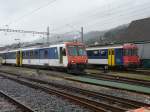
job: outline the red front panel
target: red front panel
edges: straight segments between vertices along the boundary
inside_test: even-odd
[[[125,56],[123,57],[124,63],[125,66],[132,65],[139,65],[140,63],[139,57],[137,56]]]
[[[87,64],[87,59],[88,61],[87,56],[68,56],[68,63],[71,64]]]
[[[123,58],[124,64],[124,66],[128,67],[133,66],[139,66],[140,62],[140,60],[138,54],[137,55],[138,50],[137,46],[134,44],[124,44],[123,46],[124,54]]]
[[[86,52],[85,47],[85,45],[81,43],[75,42],[69,42],[71,43],[66,43],[66,51],[68,58],[68,64],[87,64],[88,58],[86,54],[87,53],[80,54],[79,51],[80,47],[84,52]]]

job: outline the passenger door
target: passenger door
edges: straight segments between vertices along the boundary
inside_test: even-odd
[[[20,56],[20,63],[19,63],[21,67],[22,65],[22,63],[23,57],[21,49],[19,52],[21,52],[18,54],[20,54],[19,58]]]
[[[59,58],[60,64],[64,64],[62,65],[67,66],[67,62],[66,49],[62,47],[60,47],[60,60]]]
[[[115,64],[119,66],[122,65],[123,65],[123,49],[121,48],[117,48],[119,49],[115,49]]]
[[[63,62],[63,58],[62,49],[64,48],[60,47],[60,51],[58,52],[60,52],[59,63],[62,64]]]
[[[20,51],[16,51],[16,66],[19,66],[20,64]]]
[[[115,66],[115,54],[114,49],[108,49],[108,65],[111,66]]]

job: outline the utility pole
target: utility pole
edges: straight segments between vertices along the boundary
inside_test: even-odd
[[[47,45],[49,45],[49,38],[50,34],[49,25],[47,28]]]
[[[81,42],[84,43],[83,36],[83,27],[81,27]]]

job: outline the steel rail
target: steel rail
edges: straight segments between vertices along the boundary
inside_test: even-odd
[[[25,76],[21,76],[17,74],[13,73],[3,72],[7,74],[12,74],[19,77],[24,78],[28,80],[37,82],[45,84],[47,84],[58,87],[65,88],[66,90],[66,88],[71,90],[80,92],[86,94],[90,95],[91,96],[95,96],[101,99],[101,98],[105,98],[104,99],[109,101],[112,100],[115,102],[116,102],[127,105],[133,107],[138,108],[136,107],[145,106],[149,106],[148,104],[144,103],[131,100],[127,99],[114,96],[110,95],[102,94],[104,93],[95,92],[79,88],[65,85],[62,86],[61,84],[58,84],[45,81],[38,79],[33,78],[31,77]]]
[[[110,74],[111,75],[104,73],[95,73],[97,74],[93,73],[95,74],[92,73],[88,74],[90,73],[86,73],[86,77],[97,79],[109,80],[114,81],[120,82],[133,84],[136,85],[140,85],[141,87],[141,85],[146,87],[150,87],[150,81],[149,81],[138,79],[129,78],[120,76],[114,76]]]
[[[0,94],[6,98],[14,104],[21,108],[24,112],[36,112],[33,110],[29,107],[16,100],[16,99],[10,96],[2,91],[0,91]]]
[[[148,104],[144,103],[131,100],[123,98],[113,96],[104,94],[103,93],[95,92],[88,90],[83,89],[75,87],[64,85],[59,84],[50,82],[44,81],[40,79],[37,79],[29,77],[22,77],[21,75],[21,78],[24,78],[28,80],[44,84],[49,84],[47,85],[53,86],[59,88],[68,89],[72,91],[76,91],[81,93],[82,94],[87,95],[87,94],[91,96],[94,96],[98,98],[106,100],[120,103],[126,105],[137,108],[137,107],[144,106],[148,106]]]
[[[27,85],[34,88],[40,89],[50,94],[52,94],[52,93],[57,95],[60,96],[61,96],[68,99],[72,101],[80,104],[94,111],[99,112],[108,112],[108,110],[111,110],[115,112],[123,112],[128,110],[123,108],[122,108],[110,105],[110,104],[98,102],[90,99],[88,99],[84,97],[79,96],[72,94],[67,93],[63,91],[57,90],[53,88],[50,88],[46,86],[40,84],[36,84],[30,81],[31,82],[23,80],[13,77],[15,76],[10,76],[6,75],[8,76],[5,75],[4,77],[8,77],[7,78],[15,81],[24,85]]]

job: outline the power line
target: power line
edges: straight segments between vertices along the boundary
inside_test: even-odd
[[[39,7],[28,13],[22,16],[15,20],[8,23],[8,25],[10,25],[14,23],[19,23],[17,22],[21,21],[28,16],[29,16],[38,11],[42,9],[43,8],[44,8],[57,1],[58,0],[55,0],[51,1],[44,5]]]
[[[98,21],[94,22],[94,24],[93,23],[90,25],[89,23],[87,26],[91,26],[91,25],[93,26],[94,25],[98,23],[102,22],[102,24],[101,25],[104,25],[104,24],[110,24],[110,22],[112,22],[114,18],[116,20],[120,19],[120,18],[123,18],[123,19],[134,18],[134,16],[137,16],[140,15],[143,16],[143,14],[145,14],[145,10],[144,9],[146,9],[147,7],[142,9],[142,10],[138,11],[138,13],[137,13],[137,10],[131,10],[131,11],[129,11],[128,13],[132,13],[132,16],[128,16],[122,13],[122,14],[120,14],[118,13],[115,15],[115,16],[108,16],[107,19],[104,20],[98,20]],[[150,16],[150,15],[145,16],[145,17]],[[116,19],[116,15],[118,15]],[[144,11],[143,10],[144,10]]]
[[[87,18],[85,19],[83,21],[80,19],[79,21],[81,22],[79,22],[78,21],[74,23],[80,24],[79,23],[84,22],[84,24],[82,23],[83,26],[88,23],[88,24],[91,22],[87,21],[86,22],[84,21],[88,19],[88,18],[92,18],[94,16],[98,16],[96,15],[101,14],[98,18],[99,20],[96,22],[103,22],[111,20],[111,22],[114,17],[115,14],[116,16],[119,15],[118,19],[120,17],[127,16],[124,14],[128,13],[124,11],[129,10],[128,12],[130,13],[134,13],[133,15],[130,16],[136,15],[135,14],[136,13],[140,13],[143,9],[149,9],[149,6],[145,8],[145,6],[144,8],[136,9],[132,7],[132,8],[131,10],[131,6],[127,5],[129,6],[124,7],[123,8],[124,4],[121,4],[119,5],[118,6],[114,8],[110,8],[102,11],[102,10],[99,12],[95,12],[97,13],[92,12],[92,17],[88,12],[88,16],[83,16],[83,13],[82,16],[83,18]],[[133,6],[136,7],[142,7],[146,5],[147,4],[149,4],[150,2],[144,2],[144,3],[136,5]],[[63,27],[65,27],[69,25],[66,24],[62,26],[55,29],[55,30],[60,29]],[[113,17],[110,16],[113,15]],[[72,20],[71,24],[73,22]],[[94,22],[95,24],[95,19]],[[77,26],[79,26],[78,24]],[[107,19],[104,19],[105,18]],[[92,21],[93,23],[93,20]],[[70,27],[70,24],[69,26]]]
[[[110,16],[112,15],[109,16],[108,14],[106,18],[105,14],[104,16],[100,16],[98,19],[98,21],[94,21],[94,23],[93,25],[93,21],[92,20],[92,24],[89,22],[84,23],[87,25],[85,26],[93,26],[94,25],[98,23],[102,22],[101,26],[104,25],[109,24],[115,20],[113,19],[118,20],[121,18],[125,19],[132,18],[134,18],[134,16],[139,16],[137,15],[143,16],[144,15],[146,11],[144,10],[146,9],[150,9],[149,6],[146,7],[138,9],[134,9],[133,7],[133,9],[129,9],[129,11],[127,12],[122,12],[122,14],[120,10],[120,13],[118,10],[114,15]],[[132,13],[132,15],[130,16],[125,15],[128,13]],[[138,6],[142,6],[145,4],[141,5],[135,5]],[[150,16],[150,15],[146,15],[148,16],[144,16],[145,17]],[[100,21],[99,19],[100,17]],[[132,20],[134,19],[130,19]]]
[[[11,32],[24,33],[36,34],[40,34],[47,35],[47,32],[43,32],[31,31],[21,30],[9,29],[0,29],[0,31],[7,32]]]
[[[121,12],[125,10],[122,10],[120,11],[119,9],[117,12],[114,12],[114,14],[112,12],[109,12],[109,14],[108,15],[101,15],[98,17],[98,22],[100,20],[100,21],[106,21],[109,20],[108,18],[110,18],[112,20],[112,16],[116,15],[115,16],[118,15],[119,17],[118,18],[124,15],[125,13],[131,13],[132,12],[132,13],[138,13],[144,10],[143,9],[150,9],[149,6],[148,7],[140,8],[140,9],[135,9],[133,8],[133,9],[125,8],[125,9],[128,9],[128,12]],[[143,5],[137,5],[138,8],[139,6],[143,6]],[[86,22],[86,23],[89,23],[89,22]],[[111,11],[113,10],[111,9]],[[85,20],[84,20],[85,23]],[[93,22],[93,19],[92,22]],[[105,13],[103,12],[103,13]],[[127,16],[125,15],[125,16]],[[105,18],[107,18],[105,19]],[[112,14],[111,13],[112,13]],[[113,14],[113,15],[112,14]],[[112,15],[112,16],[111,15]],[[119,16],[120,15],[120,16]],[[131,15],[132,16],[132,15]]]

